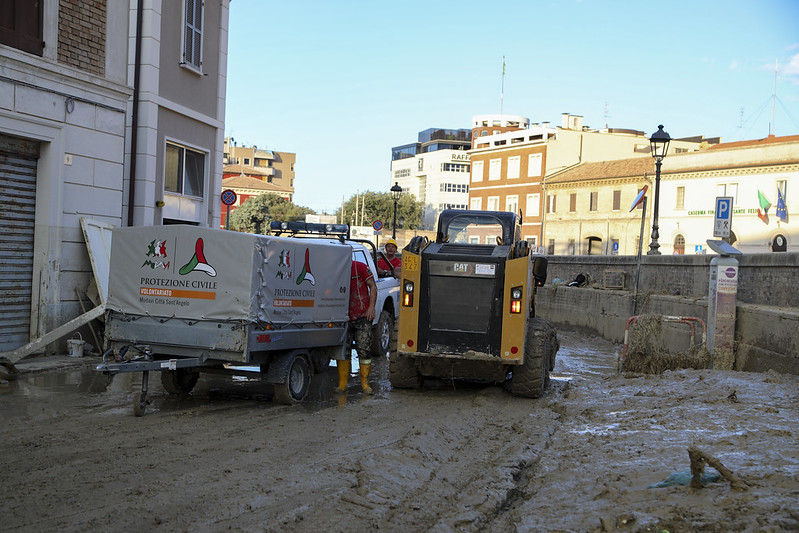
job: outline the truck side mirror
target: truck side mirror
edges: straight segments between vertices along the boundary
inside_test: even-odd
[[[546,258],[541,256],[536,256],[533,261],[533,275],[535,283],[535,286],[539,287],[544,285],[546,281],[547,277],[547,268],[548,262]]]

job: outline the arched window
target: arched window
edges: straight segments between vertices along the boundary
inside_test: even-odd
[[[774,238],[772,242],[772,252],[787,252],[787,241],[786,237],[782,234],[777,234]]]
[[[679,234],[675,237],[673,249],[673,253],[677,255],[685,255],[685,239],[683,235]]]
[[[598,237],[587,237],[587,255],[601,255],[602,251],[602,239]]]

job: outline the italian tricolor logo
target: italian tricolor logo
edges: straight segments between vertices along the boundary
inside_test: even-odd
[[[186,275],[196,270],[204,272],[213,278],[217,275],[216,271],[206,260],[203,249],[204,245],[202,238],[198,238],[195,244],[195,254],[189,262],[179,269],[179,273],[182,275]],[[307,251],[306,253],[306,262],[307,260]]]

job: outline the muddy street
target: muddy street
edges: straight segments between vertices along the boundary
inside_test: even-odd
[[[335,368],[314,384],[308,402],[295,406],[274,405],[268,387],[253,379],[203,375],[195,391],[187,398],[168,397],[157,379],[151,379],[151,405],[142,419],[132,415],[132,396],[141,383],[139,374],[122,374],[111,379],[87,369],[27,374],[0,389],[0,406],[4,425],[0,442],[0,487],[3,503],[2,531],[132,531],[374,531],[789,531],[799,529],[799,377],[785,374],[684,370],[656,376],[622,376],[615,373],[618,346],[582,332],[560,330],[561,347],[550,389],[540,401],[512,397],[499,387],[465,382],[427,381],[423,390],[391,390],[385,361],[374,363],[374,397],[363,396],[354,376],[346,395],[334,395]],[[687,447],[696,445],[746,482],[746,490],[736,490],[723,478],[699,490],[680,483],[648,488],[690,468]]]

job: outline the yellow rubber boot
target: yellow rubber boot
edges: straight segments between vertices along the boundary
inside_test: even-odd
[[[369,385],[368,379],[370,373],[371,361],[367,362],[361,361],[359,363],[360,376],[363,393],[369,395],[373,394],[373,390]]]
[[[338,360],[336,361],[338,373],[339,381],[338,385],[335,390],[338,392],[346,392],[349,377],[350,369],[350,359],[344,360]]]

